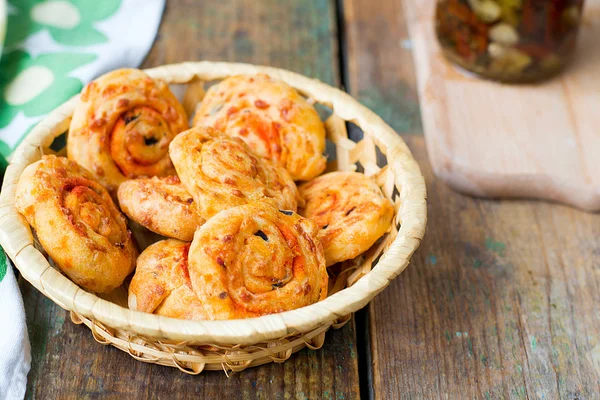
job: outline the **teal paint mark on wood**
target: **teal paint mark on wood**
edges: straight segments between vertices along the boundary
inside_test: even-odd
[[[486,356],[482,354],[480,356],[480,361],[484,364],[482,365],[486,366],[488,365],[488,361]]]
[[[533,350],[535,351],[537,347],[537,340],[535,336],[531,336],[530,339],[532,351]]]
[[[350,355],[352,358],[356,358],[356,353],[354,347],[354,346],[351,342],[349,345],[350,351]]]
[[[516,364],[516,369],[518,373],[522,373],[523,370],[521,365],[520,364]]]
[[[451,342],[452,338],[448,330],[446,330],[444,336],[445,334],[445,337],[449,344]]]
[[[526,394],[526,390],[525,386],[521,386],[518,388],[516,388],[512,390],[512,394],[518,398],[520,399],[524,399],[527,398]]]
[[[487,237],[485,241],[485,245],[488,250],[492,251],[498,255],[500,256],[504,256],[504,252],[506,247],[504,243],[495,241],[491,238]]]
[[[483,261],[479,259],[475,259],[473,263],[473,268],[476,269],[480,268],[483,264]]]
[[[554,361],[558,362],[560,354],[558,350],[559,349],[557,349],[553,347],[552,350],[552,356],[554,360]]]
[[[437,263],[437,257],[433,254],[429,254],[428,256],[428,260],[431,265],[436,265]]]

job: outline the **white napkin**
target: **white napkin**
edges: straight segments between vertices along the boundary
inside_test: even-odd
[[[29,370],[31,358],[30,349],[25,322],[25,316],[24,307],[10,261],[0,249],[0,319],[3,327],[0,333],[0,399],[22,399],[25,393],[27,374]]]
[[[157,31],[166,0],[104,0],[100,1],[84,0],[8,0],[8,22],[3,49],[1,45],[4,15],[0,15],[0,48],[2,52],[0,60],[0,157],[9,158],[10,154],[23,138],[42,117],[81,90],[84,84],[110,70],[125,67],[138,67],[150,49]],[[3,327],[0,331],[0,399],[23,399],[26,388],[26,381],[31,359],[25,323],[24,307],[10,262],[0,249],[0,322]],[[2,13],[4,0],[0,0],[0,14]]]

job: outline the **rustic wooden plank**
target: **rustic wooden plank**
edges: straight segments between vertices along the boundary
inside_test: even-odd
[[[323,349],[318,351],[304,349],[282,364],[269,364],[232,375],[229,379],[221,371],[206,371],[198,376],[187,375],[173,368],[143,363],[135,360],[125,353],[112,347],[101,345],[95,342],[88,328],[71,323],[68,314],[28,284],[21,285],[26,305],[27,320],[32,348],[33,361],[29,379],[28,398],[68,399],[89,398],[116,399],[165,399],[198,397],[210,399],[244,398],[273,399],[295,398],[302,399],[351,399],[358,398],[356,350],[354,340],[355,334],[353,325],[328,333]]]
[[[248,62],[260,65],[267,65],[285,68],[316,78],[333,85],[339,85],[339,69],[336,44],[335,10],[333,0],[302,1],[298,0],[282,2],[278,0],[255,1],[251,0],[236,0],[200,2],[193,0],[175,0],[169,2],[159,32],[159,36],[143,66],[148,67],[183,61],[199,61],[203,60]]]
[[[32,348],[33,361],[28,384],[28,398],[53,398],[187,398],[197,394],[202,398],[293,398],[354,399],[359,397],[356,336],[353,321],[341,330],[329,332],[323,348],[318,351],[303,350],[282,364],[272,364],[247,370],[228,379],[223,372],[207,371],[198,376],[188,376],[175,369],[138,362],[119,350],[96,344],[88,328],[71,324],[66,313],[24,281],[21,286],[25,301]],[[291,69],[335,85],[339,84],[339,68],[335,46],[335,14],[333,0],[279,2],[275,0],[260,2],[249,0],[231,0],[219,2],[198,2],[191,0],[170,0],[167,5],[158,38],[143,67],[201,59],[237,61],[265,64]]]
[[[451,398],[513,399],[536,398],[592,399],[600,393],[600,269],[597,262],[600,252],[600,215],[588,214],[563,206],[527,201],[494,201],[473,199],[453,192],[443,183],[435,179],[427,160],[423,138],[406,138],[422,168],[428,184],[428,231],[409,268],[370,304],[370,318],[375,396],[379,399],[397,398],[418,399]]]
[[[409,37],[402,0],[348,0],[343,2],[346,46],[347,50],[347,90],[363,103],[377,113],[398,132],[404,134],[422,134],[421,120],[418,101],[416,80],[412,55],[412,44]]]

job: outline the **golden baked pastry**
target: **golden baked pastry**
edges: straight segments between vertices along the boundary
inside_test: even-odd
[[[30,165],[25,169],[19,180],[16,192],[16,208],[36,231],[40,243],[56,264],[70,279],[82,287],[95,292],[107,292],[121,285],[125,278],[134,268],[137,255],[125,218],[116,207],[106,189],[85,169],[63,157],[45,156],[41,160]]]
[[[130,309],[174,318],[202,320],[207,316],[202,305],[192,288],[188,268],[188,254],[190,243],[170,239],[156,242],[144,250],[138,258],[136,270],[129,287],[128,305]]]
[[[175,171],[168,155],[168,145],[175,135],[188,128],[188,119],[183,108],[164,82],[152,79],[142,71],[133,69],[121,69],[105,74],[87,85],[81,93],[81,102],[76,108],[70,125],[67,146],[68,157],[92,172],[113,195],[119,184],[127,179],[142,177],[175,175]]]
[[[315,223],[319,228],[318,237],[323,245],[328,266],[338,262],[354,258],[368,249],[389,229],[394,213],[393,205],[388,199],[384,197],[379,187],[370,179],[361,173],[339,171],[325,174],[299,186],[299,190],[305,201],[304,207],[300,209],[299,213]]]
[[[326,159],[323,155],[325,148],[325,128],[314,107],[305,100],[294,88],[283,82],[263,74],[254,76],[243,75],[230,77],[211,87],[198,108],[193,121],[193,125],[211,126],[224,132],[229,135],[242,138],[257,155],[269,158],[287,169],[294,180],[309,180],[323,172],[326,166]]]
[[[316,238],[317,227],[313,223],[290,211],[280,211],[265,203],[258,202],[221,211],[197,230],[189,250],[188,264],[191,284],[198,298],[202,303],[208,319],[230,319],[245,318],[286,311],[312,304],[325,298],[327,294],[328,278],[322,246]]]
[[[299,197],[297,187],[285,169],[267,160],[256,156],[241,139],[228,136],[210,127],[195,127],[175,137],[170,146],[170,155],[179,177],[196,202],[200,216],[206,220],[222,210],[256,201],[265,201],[280,209],[296,211]]]
[[[161,177],[135,179],[123,182],[118,188],[118,198],[121,209],[129,218],[150,230],[161,235],[191,242],[196,229],[206,221],[198,215],[196,204],[190,194],[183,186],[177,176]]]

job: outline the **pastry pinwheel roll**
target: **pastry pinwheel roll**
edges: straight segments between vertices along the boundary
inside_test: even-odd
[[[188,268],[188,254],[190,243],[180,241],[172,239],[157,242],[145,249],[140,255],[137,261],[136,271],[129,286],[128,305],[130,309],[175,318],[200,320],[207,319],[207,315],[201,302],[192,288]]]
[[[354,258],[368,249],[390,228],[394,212],[393,204],[384,197],[379,187],[371,179],[360,173],[339,171],[325,174],[299,186],[299,190],[306,203],[299,211],[300,214],[312,221],[319,227],[318,236],[324,248],[328,267],[338,262]]]
[[[123,182],[118,188],[118,199],[121,209],[129,218],[150,230],[161,235],[191,242],[196,229],[206,221],[197,213],[197,206],[189,192],[184,188],[177,176],[159,177],[135,179]]]
[[[242,140],[228,136],[210,127],[195,127],[175,137],[170,146],[170,155],[181,181],[194,199],[200,216],[207,220],[220,211],[233,207],[256,201],[267,202],[280,209],[296,211],[299,198],[297,187],[285,169],[254,154]]]
[[[107,292],[121,285],[126,277],[134,268],[137,255],[125,218],[117,208],[107,190],[86,170],[77,164],[63,157],[45,156],[41,160],[30,165],[25,169],[18,183],[16,194],[16,208],[35,230],[40,243],[56,264],[72,281],[84,288],[98,293]]]
[[[168,155],[168,146],[175,135],[188,128],[188,120],[185,111],[171,91],[166,83],[151,78],[142,71],[134,69],[121,69],[103,75],[86,86],[81,95],[81,102],[76,108],[70,125],[67,146],[68,157],[92,172],[111,194],[115,193],[120,183],[130,178],[174,175],[175,171]]]
[[[189,250],[188,263],[191,284],[198,298],[202,302],[207,318],[216,320],[245,318],[286,311],[312,304],[325,298],[327,294],[328,278],[322,246],[316,237],[317,227],[306,219],[291,211],[279,210],[265,203],[258,202],[222,211],[197,230]]]
[[[293,88],[285,83],[262,74],[254,76],[241,75],[230,77],[209,88],[194,117],[193,126],[211,126],[224,132],[229,135],[243,139],[256,154],[272,160],[287,169],[294,180],[309,180],[323,172],[326,166],[326,159],[323,154],[325,147],[325,132],[324,125],[314,107]]]

